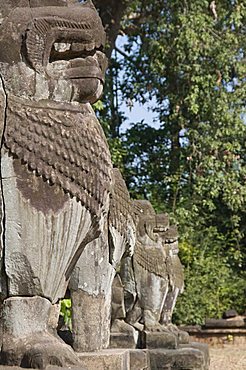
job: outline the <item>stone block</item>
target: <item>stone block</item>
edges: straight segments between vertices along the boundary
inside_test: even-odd
[[[157,348],[159,348],[176,349],[178,344],[177,343],[177,338],[174,334],[167,332],[157,332],[143,331],[142,334],[142,348],[152,349]]]
[[[143,350],[124,350],[120,349],[118,350],[105,350],[98,352],[84,353],[80,353],[81,365],[65,367],[54,366],[52,365],[47,366],[46,370],[111,370],[150,370],[149,363],[148,352]],[[21,368],[16,366],[17,367],[1,366],[0,364],[0,370],[21,370]]]
[[[130,355],[128,349],[109,349],[96,352],[89,352],[79,353],[78,355],[84,367],[88,370],[131,370],[130,365]]]
[[[87,368],[82,365],[74,366],[62,367],[50,365],[44,370],[87,370]],[[11,368],[8,370],[12,370]]]
[[[7,336],[14,338],[18,338],[29,337],[34,334],[43,332],[48,329],[49,316],[52,306],[49,300],[38,296],[34,297],[11,297],[5,300],[3,305],[2,312],[2,317],[3,333]]]
[[[110,348],[122,348],[135,349],[137,344],[136,342],[136,338],[134,338],[134,336],[128,333],[111,333],[110,336]]]
[[[88,370],[83,365],[62,367],[50,365],[49,364],[46,368],[46,370]],[[0,370],[21,370],[24,368],[17,366],[8,366],[0,365]]]
[[[111,328],[110,341],[110,348],[130,348],[134,349],[137,348],[137,345],[139,341],[139,331],[137,330],[132,326],[127,323],[123,320],[115,319]]]
[[[76,291],[72,291],[71,295],[72,299],[72,305],[73,309],[72,313],[73,331],[73,335],[74,339],[73,346],[76,352],[85,352],[101,350],[102,348],[106,348],[109,344],[110,328],[110,305],[104,294],[95,295],[89,294],[83,290],[79,289]]]
[[[148,351],[136,349],[134,350],[129,350],[130,358],[130,370],[150,370],[150,366],[149,359]]]
[[[207,369],[203,353],[199,350],[194,348],[180,348],[175,350],[163,349],[155,349],[149,350],[150,362],[150,366],[151,370],[205,370]]]
[[[238,316],[238,315],[237,311],[233,309],[228,309],[230,310],[226,310],[223,314],[223,317],[221,318],[226,319],[233,318],[237,316]]]
[[[206,320],[204,327],[205,329],[226,328],[242,328],[246,327],[246,321],[245,317],[242,317],[238,316],[237,318],[232,320],[220,319],[210,319]]]
[[[182,348],[193,348],[198,350],[202,352],[204,357],[204,361],[205,365],[204,364],[204,369],[208,370],[209,368],[210,363],[209,348],[207,344],[205,343],[195,342],[191,342],[188,344],[183,344],[179,346]]]

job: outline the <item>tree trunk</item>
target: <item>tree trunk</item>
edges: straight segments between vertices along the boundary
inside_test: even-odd
[[[107,56],[110,57],[113,49],[114,49],[116,39],[119,33],[121,25],[121,21],[127,9],[130,0],[117,0],[119,1],[112,0],[95,0],[94,3],[98,10],[103,22],[107,35],[108,39],[108,43]]]

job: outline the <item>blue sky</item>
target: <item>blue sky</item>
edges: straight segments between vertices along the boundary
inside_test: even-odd
[[[157,123],[153,122],[154,120],[155,115],[148,108],[152,107],[151,106],[150,104],[146,103],[145,105],[141,105],[137,102],[133,102],[133,106],[130,110],[126,103],[122,104],[122,109],[127,119],[126,120],[122,126],[121,129],[123,132],[128,128],[131,123],[139,122],[143,120],[151,126],[156,127],[158,127]]]
[[[134,101],[130,102],[132,105],[130,108],[128,102],[124,102],[121,108],[124,113],[126,117],[126,121],[124,123],[121,127],[121,131],[124,132],[129,126],[132,123],[143,121],[151,126],[155,127],[159,127],[158,123],[154,121],[155,115],[151,110],[151,106],[155,105],[154,104],[154,100],[152,100],[152,101],[148,103],[148,102],[143,105],[141,105],[137,102]],[[126,44],[126,36],[118,36],[116,43],[117,47],[123,51],[125,52],[124,47],[125,42]],[[119,59],[123,57],[118,53],[117,56]]]

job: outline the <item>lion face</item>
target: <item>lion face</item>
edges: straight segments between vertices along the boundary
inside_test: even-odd
[[[102,92],[105,72],[107,64],[106,57],[102,51],[105,43],[105,33],[100,19],[94,7],[86,2],[82,4],[67,6],[57,6],[15,7],[3,21],[0,30],[0,54],[1,72],[7,81],[7,89],[16,95],[32,97],[36,95],[36,99],[45,97],[51,99],[63,101],[95,102],[100,96]],[[42,94],[36,94],[40,87],[36,85],[42,86]]]

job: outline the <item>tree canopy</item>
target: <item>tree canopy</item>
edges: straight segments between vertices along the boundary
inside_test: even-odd
[[[198,0],[169,1],[165,0],[141,1],[98,1],[94,3],[99,7],[109,36],[108,53],[110,60],[105,95],[98,107],[102,122],[108,136],[114,162],[121,168],[133,197],[149,199],[158,211],[168,211],[179,225],[180,235],[180,253],[186,275],[186,291],[177,303],[176,322],[200,323],[208,316],[219,317],[225,309],[235,308],[242,312],[245,308],[246,224],[246,148],[245,140],[246,128],[245,102],[246,94],[246,60],[245,56],[246,6],[243,1],[223,0],[212,1]],[[126,114],[121,108],[123,102],[144,104],[149,101],[156,118],[154,122],[146,122],[140,117],[123,132],[121,128]],[[124,35],[124,46],[120,48],[115,43],[118,34]]]

